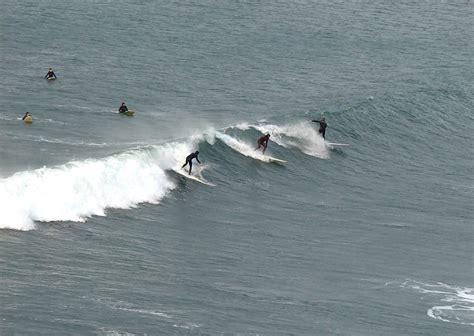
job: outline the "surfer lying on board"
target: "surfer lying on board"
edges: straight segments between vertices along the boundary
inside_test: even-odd
[[[125,102],[122,102],[121,106],[119,108],[119,113],[124,113],[128,112],[128,108],[125,104]]]
[[[261,136],[257,141],[257,148],[254,150],[259,150],[262,146],[263,148],[262,154],[264,154],[266,149],[268,145],[269,137],[270,139],[270,135],[268,132],[268,134]]]
[[[327,127],[327,124],[324,117],[323,117],[319,120],[312,120],[312,122],[316,122],[320,124],[320,127],[318,131],[322,136],[325,140],[325,131]]]
[[[52,68],[49,68],[48,72],[45,76],[46,79],[52,78],[56,79],[57,78]]]
[[[192,165],[192,160],[195,159],[196,159],[198,163],[201,163],[198,158],[199,151],[197,151],[195,152],[190,154],[186,157],[186,161],[184,165],[181,167],[183,168],[187,165],[189,164],[189,175],[191,175]]]
[[[26,117],[31,116],[30,112],[26,112],[24,116],[23,115],[22,120],[25,120]]]

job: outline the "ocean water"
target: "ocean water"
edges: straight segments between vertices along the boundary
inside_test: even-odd
[[[473,218],[473,79],[472,1],[136,1],[111,1],[3,0],[0,13],[0,102],[3,108],[0,114],[0,335],[471,335],[474,323]],[[202,164],[194,164],[194,171],[212,186],[188,179],[173,171],[196,149]],[[253,149],[257,138],[268,131],[271,135],[267,154],[287,162],[277,164]],[[323,116],[329,121],[325,141],[310,120]],[[136,112],[135,117],[120,117],[116,111],[123,100]],[[33,124],[23,124],[20,119],[26,110],[33,114]],[[43,77],[51,66],[59,79],[47,82]],[[333,147],[329,142],[347,143],[351,146]]]

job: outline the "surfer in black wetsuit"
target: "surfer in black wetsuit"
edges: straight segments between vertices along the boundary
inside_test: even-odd
[[[254,150],[257,150],[263,147],[262,154],[264,154],[266,149],[268,145],[269,137],[270,139],[270,134],[268,134],[261,136],[257,141],[257,148]]]
[[[45,76],[46,79],[54,78],[55,79],[57,78],[52,68],[49,68],[48,72]]]
[[[195,152],[190,154],[186,157],[186,161],[184,165],[181,167],[183,168],[187,165],[189,164],[189,175],[191,174],[192,166],[192,160],[195,159],[196,159],[198,163],[201,163],[198,158],[199,151],[197,151]]]
[[[128,112],[128,108],[125,104],[125,102],[122,102],[121,106],[119,108],[119,113],[124,113]]]
[[[22,120],[25,120],[26,117],[31,116],[30,112],[26,112],[22,118]]]
[[[316,122],[320,124],[319,131],[318,129],[319,135],[320,133],[325,140],[325,131],[327,127],[327,124],[324,117],[323,117],[319,120],[312,120],[312,122]]]

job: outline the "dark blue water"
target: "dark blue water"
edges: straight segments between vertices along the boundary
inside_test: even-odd
[[[373,3],[369,2],[154,1],[13,1],[3,2],[0,17],[0,59],[4,68],[0,86],[0,301],[0,335],[469,335],[474,323],[473,212],[472,19],[472,2]],[[201,163],[193,165],[194,175],[208,185],[179,175],[185,156],[198,149]],[[266,155],[254,150],[257,138],[266,133],[272,134]],[[325,141],[318,133],[318,125],[310,121],[324,116],[329,123]],[[116,110],[123,100],[135,113],[134,117],[119,116]],[[55,82],[42,79],[50,66],[59,78]],[[26,110],[33,114],[33,124],[24,124],[20,119]]]

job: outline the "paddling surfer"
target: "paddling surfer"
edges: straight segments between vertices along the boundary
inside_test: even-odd
[[[121,106],[119,108],[119,113],[124,113],[128,112],[128,108],[125,104],[125,102],[122,102]]]
[[[32,117],[31,116],[30,112],[26,112],[22,118],[22,120],[24,120],[28,117]]]
[[[52,68],[49,68],[48,72],[45,76],[46,79],[55,79],[57,78]]]

